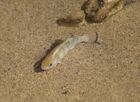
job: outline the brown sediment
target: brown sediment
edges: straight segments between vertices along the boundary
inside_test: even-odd
[[[98,2],[99,7],[98,7],[97,11],[93,11],[88,12],[86,14],[86,21],[90,23],[97,23],[101,22],[106,18],[114,14],[118,11],[120,11],[118,10],[124,8],[121,6],[119,6],[123,3],[121,1],[123,0],[118,0],[116,1],[109,2],[101,3]],[[93,4],[93,6],[92,9],[94,6]],[[94,16],[93,13],[93,12],[94,12]],[[85,10],[86,12],[86,9]]]
[[[117,14],[101,24],[92,24],[85,26],[81,26],[77,28],[68,29],[67,27],[61,27],[57,26],[53,22],[58,16],[58,11],[60,15],[64,13],[63,8],[66,12],[71,10],[74,4],[79,6],[79,1],[87,1],[85,0],[0,0],[0,102],[139,102],[140,98],[140,38],[140,2],[133,3]],[[36,61],[40,59],[51,46],[54,42],[55,39],[64,39],[70,36],[68,34],[93,34],[97,31],[99,34],[99,38],[102,38],[103,41],[100,45],[96,44],[87,44],[83,43],[76,46],[75,49],[71,50],[64,60],[62,64],[58,66],[54,70],[48,71],[50,73],[35,73],[33,64],[34,65]],[[43,78],[42,74],[46,74]]]
[[[135,1],[136,0],[119,0],[113,1],[115,0],[110,1],[106,0],[105,1],[101,0],[87,0],[86,3],[85,1],[81,7],[81,10],[76,11],[76,10],[73,11],[75,12],[71,14],[65,18],[61,18],[57,20],[57,24],[59,24],[61,26],[68,26],[73,27],[82,25],[85,22],[83,21],[87,21],[89,23],[99,23],[103,21],[107,18],[115,14],[121,10],[125,5]]]

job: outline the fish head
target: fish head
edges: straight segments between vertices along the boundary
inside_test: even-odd
[[[48,70],[52,68],[56,67],[56,66],[58,63],[58,55],[57,57],[58,53],[57,55],[59,48],[59,46],[57,46],[52,50],[50,52],[45,58],[42,62],[41,65],[41,69],[45,71],[46,70]]]
[[[51,56],[47,56],[42,62],[41,65],[41,69],[45,71],[46,70],[48,70],[52,68],[53,66],[54,68],[53,58],[52,60]]]

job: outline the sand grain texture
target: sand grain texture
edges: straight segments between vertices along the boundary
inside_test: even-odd
[[[85,25],[80,27],[72,28],[61,27],[56,24],[56,20],[67,15],[74,9],[80,7],[85,0],[0,0],[0,102],[140,102],[140,33],[140,2],[134,3],[130,5],[121,11],[104,22],[99,24],[93,24]],[[96,44],[89,44],[83,43],[78,45],[72,50],[69,53],[64,59],[63,65],[58,65],[56,68],[45,75],[42,73],[38,73],[34,71],[34,65],[43,55],[45,51],[49,49],[56,39],[65,39],[71,35],[69,34],[91,34],[96,32],[99,33],[101,38],[103,41],[100,45]]]

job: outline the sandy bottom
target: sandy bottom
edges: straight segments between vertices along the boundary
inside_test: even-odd
[[[99,24],[89,24],[79,27],[73,28],[61,27],[56,24],[56,20],[61,17],[68,15],[72,10],[80,7],[85,0],[0,0],[0,102],[140,102],[140,2],[134,3],[130,5],[115,15],[108,19],[104,22]],[[61,65],[59,65],[55,68],[47,73],[40,73],[35,71],[34,68],[35,63],[40,59],[56,40],[63,40],[69,37],[73,34],[95,34],[96,31],[102,40],[101,44],[89,43],[82,43],[78,45],[72,50],[68,54],[64,59]]]

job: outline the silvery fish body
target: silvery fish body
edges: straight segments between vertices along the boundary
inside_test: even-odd
[[[61,61],[68,52],[70,49],[74,48],[77,44],[82,42],[86,42],[90,41],[89,38],[90,40],[90,36],[88,35],[83,35],[81,36],[73,36],[69,38],[61,44],[52,50],[45,58],[42,62],[41,67],[42,70],[47,70],[54,67],[59,63],[61,63]]]

